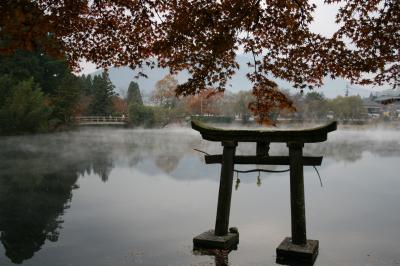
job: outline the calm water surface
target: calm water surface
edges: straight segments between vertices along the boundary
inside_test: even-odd
[[[214,227],[219,179],[219,165],[205,165],[202,154],[192,150],[196,148],[211,153],[220,153],[222,149],[219,143],[207,143],[194,131],[187,129],[142,130],[114,129],[84,129],[74,132],[46,135],[0,138],[0,265],[86,265],[275,265],[275,249],[284,238],[290,234],[289,173],[273,174],[262,173],[258,180],[257,173],[239,175],[240,182],[232,194],[231,226],[237,226],[240,232],[240,241],[238,249],[228,254],[204,255],[192,253],[192,237]],[[323,184],[322,188],[313,167],[305,167],[306,207],[308,238],[320,240],[320,253],[315,265],[400,265],[400,133],[394,130],[390,131],[371,130],[363,131],[342,130],[329,134],[328,142],[316,145],[305,145],[305,155],[324,155],[323,165],[319,168]],[[238,146],[238,154],[255,154],[255,145]],[[285,145],[272,145],[271,154],[288,154]],[[238,166],[237,169],[251,169],[255,166]],[[281,166],[268,169],[286,169]]]

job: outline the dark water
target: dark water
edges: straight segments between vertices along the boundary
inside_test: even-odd
[[[221,144],[202,141],[199,135],[190,129],[144,130],[101,129],[41,136],[0,138],[0,265],[95,265],[225,265],[275,265],[275,249],[284,238],[290,234],[289,183],[288,174],[262,174],[257,182],[257,173],[238,176],[241,182],[233,194],[231,214],[231,226],[238,226],[240,233],[239,249],[228,254],[202,255],[192,253],[192,237],[214,226],[219,177],[219,165],[205,165],[201,154],[191,149],[196,148],[212,153],[220,153]],[[396,131],[346,131],[331,132],[327,143],[316,145],[306,145],[305,154],[324,155],[324,161],[319,169],[323,183],[322,188],[313,168],[305,167],[306,207],[308,238],[320,240],[320,253],[315,265],[400,265],[400,134]],[[250,144],[238,147],[239,154],[253,154],[256,148]],[[287,148],[283,145],[271,146],[271,154],[287,154]],[[254,168],[250,166],[240,166],[241,170]]]

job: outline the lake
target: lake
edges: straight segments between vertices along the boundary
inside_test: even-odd
[[[222,153],[221,144],[203,141],[198,133],[188,128],[175,128],[154,130],[138,129],[87,128],[76,131],[44,135],[8,137],[0,137],[0,266],[19,264],[40,266],[97,265],[275,265],[275,249],[290,231],[289,173],[256,173],[235,175],[231,209],[230,226],[238,227],[240,234],[239,248],[228,253],[216,252],[207,255],[193,252],[192,237],[214,227],[219,183],[220,165],[205,165],[202,153],[192,150],[197,149],[213,154]],[[319,169],[322,185],[313,167],[304,167],[307,229],[308,238],[320,240],[320,251],[315,265],[400,265],[400,133],[395,130],[353,130],[347,129],[329,133],[327,142],[316,144],[305,144],[304,155],[325,156]],[[283,155],[288,153],[286,145],[272,144],[270,154]],[[255,145],[245,144],[238,147],[237,154],[255,154]],[[265,169],[284,170],[285,166],[272,166]],[[251,169],[256,167],[240,165],[236,169]]]

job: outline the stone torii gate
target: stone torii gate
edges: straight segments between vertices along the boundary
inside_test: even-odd
[[[192,128],[200,132],[203,139],[211,141],[220,141],[223,147],[223,155],[205,155],[206,164],[221,163],[221,171],[216,220],[215,229],[204,232],[193,239],[194,248],[209,248],[230,249],[238,245],[239,239],[239,234],[236,228],[229,228],[229,220],[233,180],[234,164],[281,165],[290,165],[290,191],[291,213],[291,237],[286,237],[277,248],[277,262],[298,261],[313,263],[318,255],[319,240],[308,240],[306,234],[303,166],[316,166],[322,164],[322,157],[303,156],[304,143],[313,143],[326,141],[328,133],[337,129],[337,122],[314,128],[297,130],[232,130],[212,127],[197,121],[192,121]],[[236,147],[239,142],[256,142],[256,155],[249,155],[241,156],[235,155]],[[286,143],[289,149],[289,156],[269,156],[269,146],[271,142]]]

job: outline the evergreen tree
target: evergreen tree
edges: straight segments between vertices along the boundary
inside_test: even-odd
[[[50,111],[46,103],[45,97],[39,86],[33,82],[32,78],[28,80],[20,82],[12,88],[11,95],[5,99],[5,103],[0,110],[0,133],[8,133],[27,132],[31,133],[46,129]]]
[[[0,73],[0,108],[3,107],[4,107],[5,101],[11,94],[12,92],[12,88],[17,82],[17,80],[10,75],[9,74],[5,74],[1,75]]]
[[[129,117],[130,123],[134,126],[143,126],[147,128],[153,126],[155,122],[155,115],[152,108],[148,106],[141,105],[138,103],[131,103],[129,106]]]
[[[79,82],[83,95],[89,96],[91,95],[93,91],[92,86],[93,88],[93,80],[91,76],[92,75],[86,75],[88,76],[83,75],[79,77]]]
[[[71,74],[65,76],[62,81],[62,82],[56,89],[53,96],[52,95],[51,100],[53,107],[53,116],[64,123],[70,122],[74,112],[74,109],[78,103],[80,93],[80,89],[78,81],[78,78]]]
[[[50,125],[43,120],[47,120],[58,124],[68,122],[79,100],[79,95],[90,94],[92,89],[92,80],[90,76],[78,79],[71,73],[63,59],[55,59],[38,51],[17,51],[11,55],[0,56],[0,106],[1,112],[0,131],[7,134],[11,133],[34,132],[40,129],[47,130],[43,127]],[[42,113],[45,116],[41,119],[36,117],[30,121],[26,121],[25,118],[35,113],[34,108],[47,108],[47,111]],[[28,109],[31,103],[32,110]],[[35,121],[39,124],[33,125]],[[48,111],[52,108],[53,112]]]
[[[0,56],[0,72],[3,76],[5,74],[15,78],[18,82],[20,81],[29,79],[33,77],[34,82],[37,83],[45,94],[51,94],[61,83],[64,76],[69,74],[70,72],[65,61],[66,60],[54,59],[47,55],[40,52],[16,51],[12,56]]]
[[[93,94],[92,96],[93,98],[89,109],[92,115],[111,115],[113,111],[113,107],[112,98],[116,95],[114,91],[115,87],[110,80],[107,72],[103,72],[101,76],[100,75],[93,77]]]
[[[129,85],[127,95],[127,99],[128,105],[131,104],[135,103],[136,104],[143,105],[143,102],[139,87],[138,83],[131,81]]]

